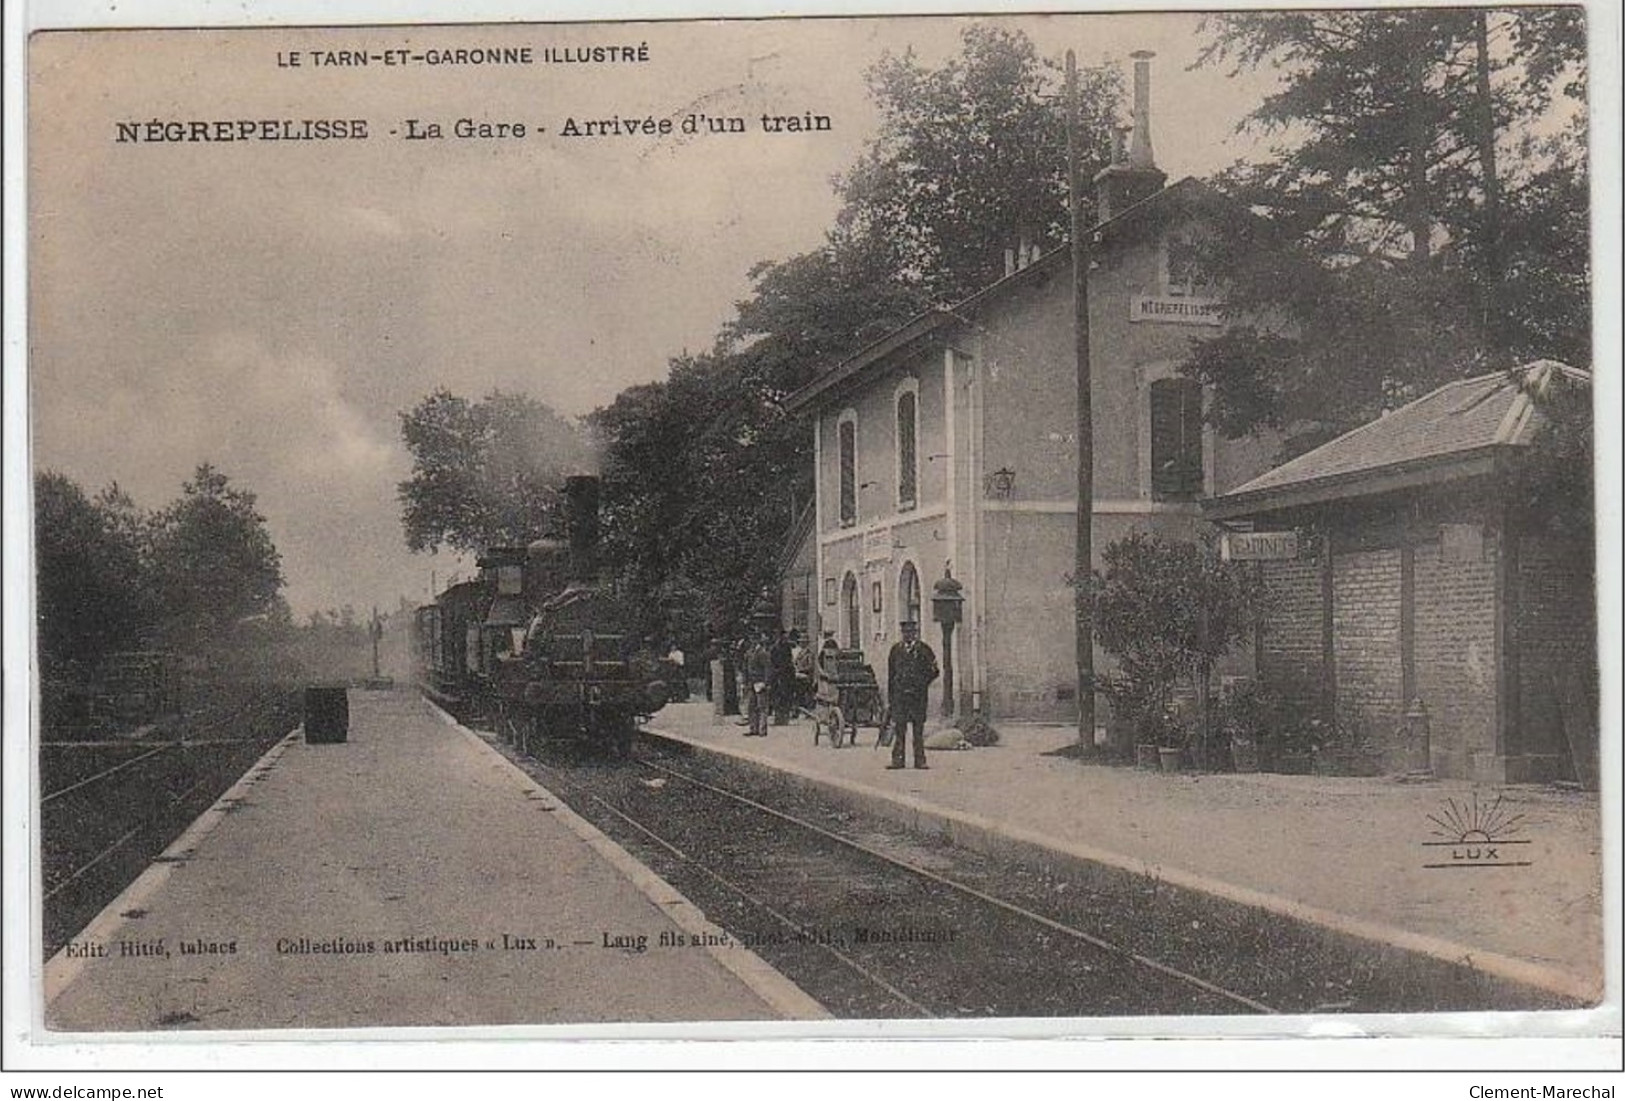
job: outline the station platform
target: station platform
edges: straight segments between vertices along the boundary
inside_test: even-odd
[[[277,744],[138,879],[45,966],[44,1027],[64,1033],[215,1029],[232,1030],[784,1020],[825,1016],[822,1008],[748,950],[726,942],[697,909],[474,735],[452,723],[413,692],[349,690],[349,738],[341,744],[306,744],[299,729]]]
[[[1075,728],[1032,724],[1000,724],[997,746],[927,752],[929,770],[888,771],[889,749],[875,749],[876,729],[860,728],[858,744],[835,749],[826,740],[814,745],[812,723],[804,718],[750,739],[734,717],[717,718],[709,702],[668,705],[647,726],[651,732],[799,777],[858,808],[984,851],[1052,864],[1080,861],[1113,866],[1374,941],[1461,963],[1591,1004],[1604,994],[1603,849],[1598,795],[1538,785],[1478,785],[1453,781],[1254,774],[1163,773],[1083,761],[1065,751],[1077,742]],[[1480,844],[1472,829],[1486,830],[1496,845]]]

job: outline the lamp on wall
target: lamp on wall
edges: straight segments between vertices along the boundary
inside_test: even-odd
[[[987,496],[994,499],[1003,500],[1009,499],[1013,492],[1017,472],[1007,467],[998,470],[985,476],[984,483],[984,489]]]

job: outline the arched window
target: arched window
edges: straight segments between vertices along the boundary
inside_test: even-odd
[[[861,614],[858,583],[854,573],[848,572],[844,577],[842,589],[842,618],[844,629],[844,648],[851,650],[861,649]]]
[[[905,562],[899,574],[898,587],[898,596],[900,616],[901,621],[922,624],[922,607],[921,588],[918,574],[914,565],[910,562]]]
[[[917,385],[911,378],[899,392],[896,399],[897,445],[897,504],[899,509],[913,508],[918,502]]]
[[[839,521],[842,526],[855,524],[857,517],[857,493],[855,415],[843,414],[838,426],[839,490]]]
[[[1158,501],[1190,501],[1199,496],[1203,487],[1202,392],[1200,382],[1187,378],[1167,378],[1152,382],[1149,389],[1150,411],[1150,454],[1152,499]]]

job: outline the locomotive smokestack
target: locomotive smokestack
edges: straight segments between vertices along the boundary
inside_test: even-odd
[[[565,479],[566,517],[570,550],[571,570],[575,580],[590,581],[596,577],[596,550],[599,538],[599,508],[600,486],[598,477],[591,475],[574,475]]]

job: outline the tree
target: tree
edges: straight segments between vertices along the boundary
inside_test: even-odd
[[[926,309],[930,302],[921,289],[907,281],[891,264],[890,251],[868,238],[832,239],[820,249],[777,262],[764,262],[751,269],[752,297],[736,304],[736,317],[725,325],[718,343],[721,350],[736,356],[740,368],[770,401],[777,401],[814,379],[820,369],[843,358]]]
[[[1595,547],[1594,436],[1591,387],[1554,370],[1520,372],[1518,383],[1532,399],[1539,419],[1531,444],[1512,467],[1507,501],[1532,529],[1569,541],[1572,547],[1590,550]]]
[[[412,476],[398,486],[406,544],[413,551],[435,551],[442,545],[475,553],[493,546],[527,543],[545,533],[551,513],[559,506],[563,477],[592,465],[589,446],[581,430],[542,403],[528,396],[495,391],[476,403],[442,389],[430,394],[411,410],[401,414],[402,437],[413,459]]]
[[[1242,566],[1221,561],[1213,546],[1136,533],[1107,545],[1102,554],[1105,571],[1092,575],[1096,632],[1100,646],[1118,661],[1117,673],[1104,679],[1103,687],[1134,725],[1138,736],[1165,744],[1182,744],[1193,737],[1198,752],[1206,752],[1206,735],[1211,732],[1210,691],[1212,668],[1234,645],[1248,638],[1264,601],[1261,582]],[[1200,722],[1195,732],[1181,731],[1168,717],[1176,683],[1188,677],[1197,691]]]
[[[883,114],[880,132],[857,164],[836,182],[844,202],[835,233],[836,241],[865,240],[890,252],[890,268],[938,302],[959,301],[1002,275],[1003,253],[1021,242],[1060,244],[1069,226],[1065,119],[1057,101],[1057,65],[1039,56],[1027,36],[991,24],[973,23],[963,31],[961,56],[934,70],[923,67],[912,52],[884,56],[868,73],[871,96]],[[1085,179],[1109,163],[1121,93],[1121,79],[1114,66],[1080,70],[1080,100],[1086,151]],[[1078,198],[1092,209],[1092,194]]]
[[[35,506],[38,648],[41,660],[48,666],[69,662],[92,664],[109,651],[137,646],[151,625],[151,603],[136,532],[102,501],[118,492],[114,486],[92,502],[74,482],[59,473],[44,470],[34,477]]]
[[[1589,363],[1588,186],[1583,141],[1586,60],[1581,16],[1577,8],[1431,9],[1256,12],[1213,15],[1205,26],[1214,35],[1202,61],[1243,70],[1277,67],[1282,86],[1253,112],[1245,125],[1288,139],[1272,158],[1228,171],[1216,182],[1259,216],[1224,228],[1210,261],[1231,274],[1227,305],[1233,317],[1271,318],[1270,325],[1238,325],[1198,346],[1185,371],[1214,387],[1216,420],[1232,436],[1266,425],[1292,430],[1291,453],[1372,418],[1442,382],[1544,356]],[[1260,232],[1273,247],[1257,248]]]
[[[184,484],[181,497],[154,517],[151,559],[154,589],[163,613],[165,634],[172,645],[186,647],[211,641],[247,617],[272,613],[283,581],[279,556],[253,493],[233,485],[228,476],[205,461],[197,467],[192,479]]]
[[[747,375],[736,356],[715,352],[673,360],[666,380],[629,389],[590,418],[595,434],[605,443],[603,531],[606,555],[648,616],[642,631],[693,639],[738,628],[762,588],[772,582],[774,556],[789,528],[797,485],[806,478],[798,431]]]

